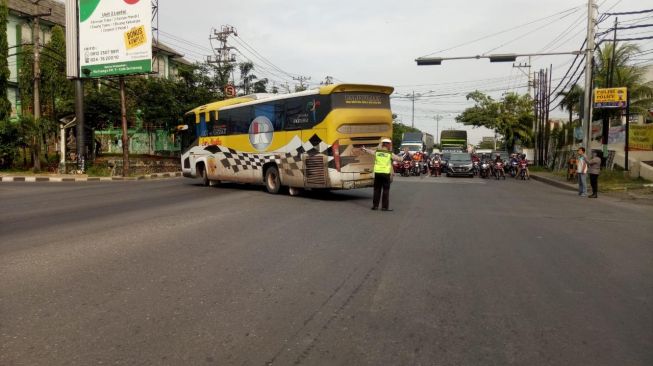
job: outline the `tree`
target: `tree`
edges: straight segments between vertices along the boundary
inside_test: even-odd
[[[253,87],[253,92],[256,93],[266,93],[267,91],[267,89],[268,79],[266,78],[254,82]]]
[[[532,140],[532,129],[533,117],[532,100],[529,95],[519,95],[515,93],[508,93],[503,95],[502,99],[498,101],[487,95],[478,91],[467,94],[467,99],[476,102],[473,107],[468,108],[455,118],[458,122],[475,127],[484,127],[494,130],[503,136],[507,150],[512,151],[518,140],[524,145],[528,145]]]
[[[575,84],[568,91],[559,93],[557,94],[563,98],[560,102],[560,110],[567,110],[569,114],[569,120],[567,125],[563,127],[559,137],[562,137],[562,141],[567,144],[573,143],[573,113],[580,113],[580,101],[584,94],[583,88]]]
[[[42,76],[41,85],[42,86],[43,102],[47,109],[52,120],[56,122],[59,118],[74,113],[74,92],[72,83],[67,78],[66,72],[65,49],[66,48],[64,31],[61,26],[56,25],[52,28],[50,41],[45,45],[42,53],[41,72]]]
[[[646,81],[647,67],[633,64],[633,59],[637,57],[642,52],[637,45],[629,43],[616,44],[614,51],[614,59],[612,58],[614,46],[612,42],[606,42],[603,47],[597,48],[595,59],[596,64],[594,74],[593,83],[596,88],[615,87],[627,87],[629,92],[631,113],[637,113],[648,117],[648,110],[653,107],[653,81]],[[603,117],[598,112],[595,116],[598,118]],[[612,75],[612,84],[609,83],[611,73]],[[603,110],[609,113],[616,113],[609,111]]]
[[[240,77],[241,81],[239,86],[243,92],[244,95],[247,95],[251,93],[253,85],[254,85],[257,79],[257,76],[251,73],[254,69],[254,65],[251,61],[247,61],[239,64]]]
[[[392,140],[395,152],[396,150],[397,152],[401,144],[404,133],[409,132],[420,132],[420,130],[416,128],[409,126],[405,125],[402,123],[395,120],[393,123],[393,129]]]
[[[10,73],[8,66],[8,52],[7,31],[8,9],[6,0],[1,0],[0,3],[0,76],[0,120],[7,120],[11,115],[11,104],[8,98],[7,92]]]

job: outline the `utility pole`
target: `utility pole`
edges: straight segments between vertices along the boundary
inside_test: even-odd
[[[218,65],[218,72],[220,75],[220,81],[225,80],[225,85],[220,85],[223,94],[228,83],[228,71],[232,71],[232,83],[236,84],[233,75],[233,69],[232,65],[236,62],[236,55],[232,52],[235,48],[228,45],[228,37],[232,35],[238,36],[237,31],[233,26],[227,25],[222,25],[220,31],[213,29],[213,34],[209,35],[209,40],[217,40],[220,44],[219,48],[213,48],[214,58],[207,57],[207,63]]]
[[[300,88],[302,91],[307,89],[307,85],[304,83],[312,79],[310,78],[312,77],[298,76],[297,77],[293,77],[293,80],[298,81],[300,86]]]
[[[43,17],[52,15],[50,8],[47,13],[38,13],[38,5],[41,0],[37,0],[32,3],[35,5],[36,11],[34,15],[30,15],[33,21],[32,37],[33,43],[33,56],[34,60],[33,69],[33,115],[37,124],[41,116],[40,101],[40,78],[41,74],[40,67],[40,18]],[[41,167],[40,160],[40,137],[35,137],[34,145],[36,150],[32,154],[34,162],[34,169],[38,171]]]
[[[326,76],[324,81],[319,84],[324,85],[332,85],[333,83],[333,77],[329,76]]]
[[[532,88],[532,84],[531,63],[531,56],[529,56],[528,59],[528,63],[521,63],[517,64],[513,63],[513,68],[517,68],[523,74],[528,77],[528,94],[532,96],[531,92]],[[529,70],[526,72],[521,69],[525,68]]]
[[[608,67],[608,74],[607,87],[609,88],[613,87],[614,75],[615,63],[616,65],[615,59],[618,19],[619,18],[615,17],[612,49],[610,61]],[[608,152],[609,130],[609,116],[606,110],[603,110],[602,127],[602,147],[603,155],[607,160]]]
[[[415,93],[413,89],[412,94],[412,114],[411,123],[411,127],[414,128],[414,124],[415,110]]]
[[[121,115],[122,125],[122,137],[123,159],[123,177],[129,176],[129,140],[128,135],[126,106],[125,93],[125,84],[124,77],[121,76],[119,80],[120,86]]]
[[[212,63],[223,64],[229,64],[235,62],[235,55],[230,51],[235,49],[235,47],[228,46],[228,37],[232,35],[238,36],[237,31],[233,26],[227,25],[222,25],[220,32],[216,29],[213,30],[213,34],[209,36],[209,40],[216,40],[220,43],[220,47],[214,49],[215,56],[215,60],[207,60]]]
[[[585,74],[584,107],[583,132],[583,145],[586,150],[590,149],[591,135],[592,107],[592,77],[593,55],[595,44],[594,39],[595,35],[596,15],[596,5],[594,0],[588,0],[587,38],[587,47],[585,51]]]
[[[532,126],[534,139],[533,138],[534,148],[534,152],[533,161],[539,165],[539,158],[538,151],[539,147],[538,142],[538,136],[539,114],[539,89],[540,79],[538,78],[538,74],[534,74],[534,78],[533,82],[534,88],[534,96],[533,101],[534,117]]]

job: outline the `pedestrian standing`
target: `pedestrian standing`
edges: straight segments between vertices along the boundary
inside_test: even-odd
[[[587,197],[587,181],[588,163],[585,156],[585,148],[581,146],[578,150],[577,167],[577,172],[579,188],[579,196],[583,197]]]
[[[381,202],[382,211],[394,211],[389,208],[389,192],[392,179],[393,170],[392,169],[392,161],[402,161],[402,158],[392,153],[392,141],[388,138],[382,138],[381,147],[374,151],[363,147],[363,151],[375,155],[374,172],[374,189],[372,210],[378,210],[379,202],[380,200]]]
[[[598,198],[598,179],[600,172],[602,157],[602,153],[593,150],[592,154],[592,158],[588,162],[589,168],[588,170],[590,179],[590,183],[592,190],[592,195],[589,196],[589,198]]]

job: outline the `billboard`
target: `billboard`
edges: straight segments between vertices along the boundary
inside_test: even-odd
[[[79,76],[83,78],[94,78],[101,77],[148,73],[152,70],[151,2],[147,0],[79,0],[78,4],[79,54]]]
[[[594,90],[594,108],[625,108],[627,103],[627,88],[623,87],[618,88],[598,88]]]
[[[653,124],[649,124],[647,125],[629,125],[629,149],[632,150],[653,151]]]

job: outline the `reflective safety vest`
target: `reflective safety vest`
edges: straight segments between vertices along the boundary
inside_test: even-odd
[[[374,173],[385,174],[390,174],[392,170],[392,152],[377,150],[375,153]]]

